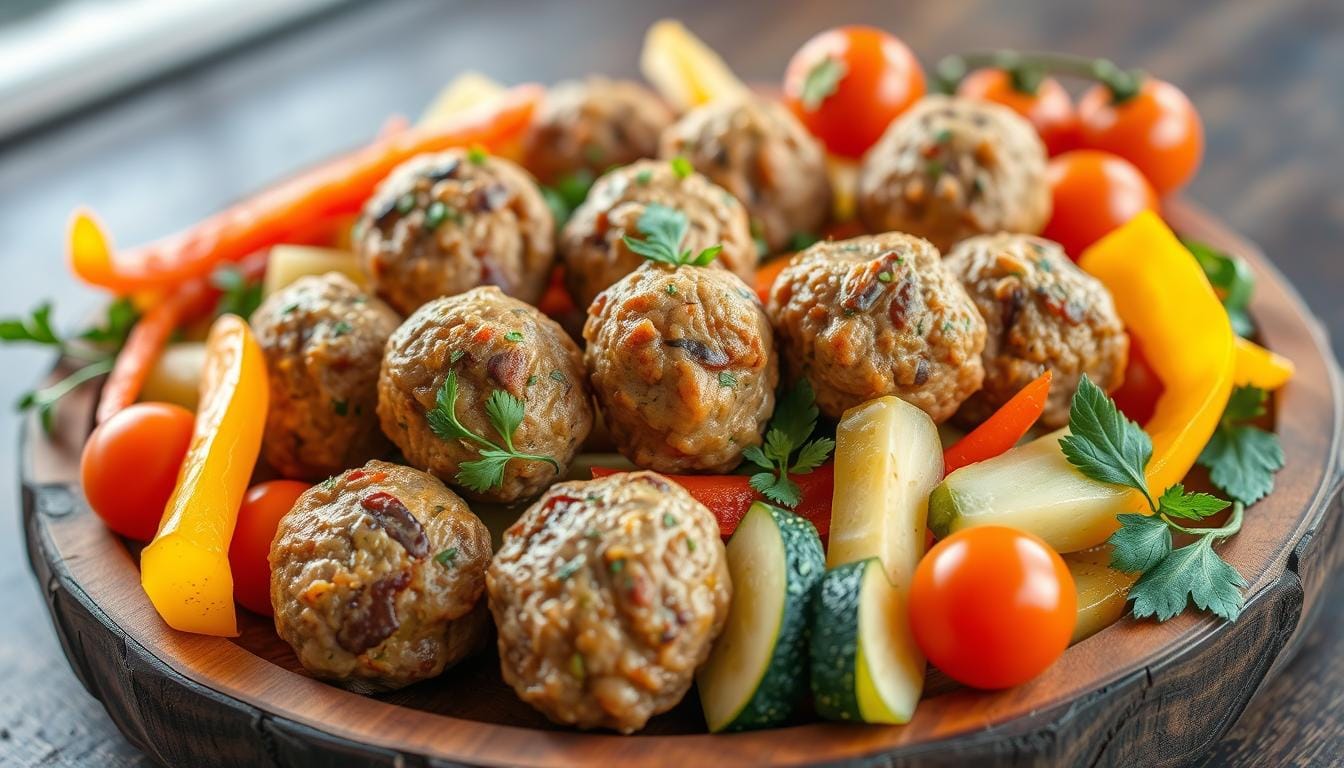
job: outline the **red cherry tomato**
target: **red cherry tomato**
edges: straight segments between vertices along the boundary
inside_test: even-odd
[[[825,31],[808,40],[792,57],[785,73],[784,92],[787,104],[803,123],[833,154],[856,159],[875,143],[892,120],[925,94],[925,77],[919,62],[903,41],[881,30],[864,26],[846,26]]]
[[[89,437],[82,451],[80,472],[83,490],[91,508],[111,530],[132,540],[149,541],[156,534],[164,509],[176,485],[177,477],[191,441],[195,419],[191,411],[174,404],[145,402],[128,406],[97,427]]]
[[[957,89],[958,96],[1003,104],[1031,121],[1052,157],[1077,146],[1078,120],[1071,96],[1056,79],[1047,77],[1040,81],[1034,93],[1029,93],[1016,89],[1010,72],[1000,69],[988,68],[974,71],[962,80]]]
[[[969,686],[985,689],[1007,688],[1026,682],[1050,666],[1067,648],[1076,620],[1076,590],[1071,574],[1060,556],[1036,536],[1005,527],[985,526],[962,530],[937,543],[918,564],[912,584],[908,608],[914,637],[929,660],[949,676]]]
[[[1158,210],[1158,198],[1143,175],[1130,162],[1111,154],[1095,150],[1073,150],[1051,159],[1047,169],[1047,179],[1052,192],[1053,206],[1051,217],[1042,235],[1063,245],[1067,253],[1076,260],[1088,246],[1145,210]]]
[[[1169,83],[1148,77],[1136,95],[1119,104],[1114,104],[1109,88],[1099,85],[1089,90],[1079,102],[1080,138],[1083,146],[1110,152],[1127,159],[1141,171],[1159,194],[1164,195],[1183,186],[1193,178],[1201,162],[1204,142],[1202,121],[1194,106],[1183,92]]]
[[[310,488],[309,484],[291,480],[272,480],[252,486],[245,495],[241,505],[229,553],[230,566],[233,576],[235,600],[244,607],[258,614],[269,616],[273,613],[270,597],[270,568],[268,560],[269,550],[280,520],[293,506],[301,494]]]

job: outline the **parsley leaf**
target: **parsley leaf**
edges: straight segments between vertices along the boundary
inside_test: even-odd
[[[836,92],[840,83],[847,73],[847,66],[843,60],[828,55],[812,66],[805,75],[801,91],[801,102],[805,110],[809,112],[816,111],[827,98]]]
[[[1234,330],[1239,336],[1249,336],[1254,330],[1248,311],[1248,307],[1254,288],[1254,276],[1249,267],[1243,260],[1206,244],[1190,240],[1182,240],[1183,244],[1192,254],[1200,265],[1210,283],[1219,295]]]
[[[801,490],[790,474],[806,474],[824,462],[835,447],[834,440],[824,437],[808,441],[815,428],[818,414],[813,391],[805,379],[780,396],[762,446],[749,446],[743,452],[744,458],[765,471],[752,475],[749,482],[751,487],[773,502],[789,508],[796,507],[801,500]]]
[[[1217,513],[1230,506],[1229,502],[1206,493],[1186,493],[1183,484],[1177,483],[1166,490],[1158,500],[1158,513],[1171,517],[1193,520],[1200,520]]]
[[[1160,517],[1141,514],[1124,514],[1116,516],[1122,526],[1107,541],[1112,545],[1111,566],[1117,570],[1130,573],[1144,572],[1159,564],[1172,550],[1172,540],[1170,528]]]
[[[258,281],[249,281],[241,269],[234,265],[225,265],[215,270],[210,277],[211,284],[221,292],[215,311],[215,315],[234,314],[246,321],[262,302],[262,283]]]
[[[441,439],[470,441],[480,445],[479,459],[460,463],[456,479],[463,487],[482,493],[503,484],[505,469],[509,461],[516,459],[548,462],[559,472],[559,464],[553,457],[519,452],[513,446],[513,435],[525,417],[525,403],[507,391],[495,389],[486,400],[484,407],[488,420],[504,442],[501,446],[475,433],[461,423],[455,412],[458,395],[457,372],[449,371],[436,396],[436,407],[425,414],[432,432]]]
[[[1234,499],[1248,505],[1258,501],[1274,489],[1274,473],[1284,466],[1285,458],[1278,436],[1250,424],[1241,423],[1263,415],[1267,392],[1254,387],[1239,387],[1233,391],[1219,425],[1196,461],[1209,469],[1212,482]]]
[[[1199,609],[1207,610],[1227,620],[1235,620],[1245,602],[1240,590],[1247,585],[1239,573],[1211,549],[1214,537],[1206,535],[1191,544],[1172,551],[1155,566],[1145,572],[1130,590],[1128,598],[1134,602],[1133,614],[1137,619],[1153,615],[1161,622],[1180,614],[1192,599]]]
[[[703,266],[709,265],[722,249],[722,245],[715,245],[705,249],[694,255],[688,250],[681,249],[689,227],[687,217],[678,210],[660,204],[654,203],[647,206],[635,225],[644,238],[640,239],[625,235],[622,240],[632,252],[652,261],[678,266],[686,265]]]
[[[1152,455],[1151,438],[1134,423],[1121,414],[1107,395],[1084,374],[1072,401],[1069,422],[1069,434],[1060,440],[1062,451],[1069,462],[1089,478],[1102,482],[1132,488],[1140,491],[1152,503],[1143,471]]]

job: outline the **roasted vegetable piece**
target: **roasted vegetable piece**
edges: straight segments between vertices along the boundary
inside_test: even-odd
[[[968,434],[944,451],[944,471],[949,473],[963,466],[992,458],[1010,449],[1027,433],[1040,417],[1044,410],[1052,378],[1052,370],[1048,369],[1024,387],[993,414]]]
[[[413,156],[451,148],[477,145],[494,150],[520,135],[527,127],[541,88],[529,84],[512,88],[504,97],[463,113],[450,124],[437,123],[396,133],[255,195],[178,234],[121,254],[114,253],[108,240],[87,211],[76,212],[71,229],[69,259],[75,274],[88,284],[123,294],[144,290],[169,288],[193,277],[205,277],[219,264],[237,260],[276,244],[296,241],[295,234],[308,231],[325,221],[358,211],[379,183],[394,168]]]
[[[213,324],[207,342],[207,359],[202,378],[200,405],[191,444],[156,537],[141,555],[142,585],[159,614],[175,629],[219,636],[237,636],[237,629],[228,553],[237,515],[259,452],[268,399],[266,371],[263,355],[247,324],[234,315],[225,315]]]

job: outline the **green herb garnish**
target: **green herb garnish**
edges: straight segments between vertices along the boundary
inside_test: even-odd
[[[1255,503],[1273,490],[1275,473],[1284,467],[1285,457],[1278,436],[1247,423],[1264,414],[1268,394],[1265,390],[1244,385],[1233,390],[1215,433],[1197,459],[1198,463],[1209,469],[1211,482],[1232,498],[1248,505]]]
[[[810,384],[804,378],[780,397],[772,416],[763,446],[750,446],[742,452],[746,459],[765,471],[752,475],[750,485],[771,501],[793,509],[801,500],[801,490],[790,474],[807,474],[824,462],[835,447],[835,440],[823,436],[808,441],[815,429],[819,411],[815,404],[815,396]]]
[[[457,547],[451,547],[442,551],[435,555],[434,560],[441,565],[447,568],[452,568],[455,564],[456,559],[459,551]],[[442,507],[437,507],[438,511],[442,511]]]
[[[674,157],[670,160],[671,167],[675,175],[680,179],[685,179],[694,173],[694,168],[692,164],[686,157],[678,155]]]
[[[721,387],[730,388],[735,388],[738,382],[735,375],[728,371],[721,371],[718,375],[718,382]]]
[[[485,163],[488,157],[488,153],[485,148],[478,144],[474,144],[467,150],[467,157],[470,162],[475,165],[481,165]]]
[[[1244,337],[1250,336],[1254,331],[1248,310],[1249,304],[1254,288],[1254,276],[1249,267],[1243,260],[1206,244],[1190,240],[1182,240],[1183,244],[1194,256],[1211,284],[1219,294],[1235,333]]]
[[[521,331],[513,330],[515,331],[510,331],[505,334],[505,339],[511,342],[516,343],[522,342],[524,340],[524,336]]]
[[[681,249],[689,226],[686,216],[679,211],[659,204],[649,204],[641,215],[636,226],[640,233],[644,235],[643,239],[637,239],[627,235],[623,236],[623,241],[632,252],[652,261],[678,266],[688,265],[703,266],[709,265],[722,249],[720,244],[702,250],[693,256],[691,251]]]
[[[826,56],[811,67],[805,76],[801,91],[801,102],[805,110],[809,112],[816,111],[827,98],[836,92],[840,83],[847,73],[847,67],[844,61],[832,56]]]
[[[442,440],[460,440],[474,442],[481,446],[480,459],[461,463],[456,478],[461,485],[476,492],[484,492],[502,485],[506,464],[513,459],[549,462],[559,473],[558,461],[549,456],[528,454],[517,451],[512,442],[514,433],[524,418],[525,406],[523,401],[505,390],[494,390],[486,400],[485,411],[490,422],[503,442],[502,446],[475,433],[461,423],[455,413],[457,397],[457,377],[455,372],[449,371],[436,397],[436,407],[427,412],[427,420],[432,431]]]
[[[557,228],[562,227],[569,219],[575,210],[584,202],[595,179],[593,173],[584,167],[556,180],[554,184],[541,187],[541,191],[554,217]]]
[[[1172,485],[1155,501],[1145,479],[1145,468],[1152,455],[1152,441],[1139,426],[1122,415],[1107,395],[1085,375],[1072,401],[1068,435],[1059,441],[1066,459],[1084,475],[1095,480],[1138,490],[1148,503],[1151,514],[1118,514],[1119,528],[1107,541],[1113,548],[1110,565],[1118,570],[1142,574],[1128,594],[1134,618],[1155,617],[1162,622],[1182,613],[1192,600],[1197,607],[1234,621],[1245,603],[1241,590],[1247,585],[1238,572],[1213,550],[1214,542],[1235,535],[1241,528],[1244,506],[1236,502],[1226,524],[1217,528],[1190,528],[1175,521],[1200,521],[1227,508],[1228,502],[1205,493],[1188,493],[1181,484]],[[1173,530],[1197,537],[1195,543],[1173,550],[1171,534]]]

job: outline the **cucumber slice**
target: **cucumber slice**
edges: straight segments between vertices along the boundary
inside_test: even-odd
[[[898,398],[887,395],[846,411],[836,429],[835,480],[827,556],[828,567],[880,556],[893,583],[904,591],[909,588],[915,567],[924,552],[926,519],[930,493],[943,477],[942,447],[936,426],[924,411]]]
[[[826,719],[903,725],[911,719],[923,689],[925,660],[914,639],[908,620],[905,595],[890,581],[880,559],[872,558],[830,570],[817,586],[813,609],[811,652],[811,684],[817,713]]]
[[[1129,490],[1089,479],[1068,463],[1058,443],[1068,433],[1065,428],[1016,447],[995,458],[961,468],[947,476],[933,492],[929,500],[928,525],[940,539],[956,531],[978,525],[1002,525],[1035,534],[1061,553],[1086,549],[1103,543],[1117,527],[1116,514],[1138,511]]]
[[[734,595],[724,630],[697,675],[698,690],[707,723],[711,732],[744,730],[778,725],[790,720],[807,688],[807,622],[812,591],[826,569],[820,540],[813,525],[797,515],[758,502],[748,510],[726,547],[727,559]]]

